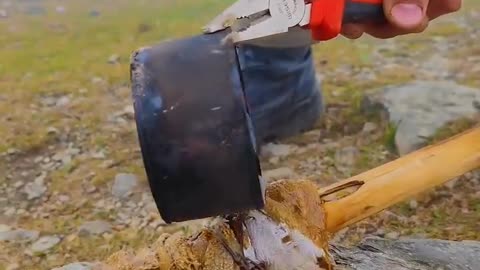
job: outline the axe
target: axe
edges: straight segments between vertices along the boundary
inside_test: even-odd
[[[153,197],[162,218],[166,223],[179,222],[217,216],[226,216],[263,208],[265,203],[265,183],[258,157],[259,143],[252,120],[248,99],[244,92],[246,80],[242,77],[238,49],[245,44],[270,48],[282,48],[307,46],[336,37],[345,23],[381,22],[385,20],[381,0],[340,0],[336,1],[272,0],[240,0],[228,8],[209,23],[199,35],[166,41],[135,51],[132,56],[130,70],[135,119],[144,166]]]

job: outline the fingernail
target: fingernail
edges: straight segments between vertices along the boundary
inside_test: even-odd
[[[391,13],[393,17],[399,26],[409,28],[418,26],[422,22],[423,18],[423,13],[421,7],[415,4],[407,3],[400,3],[393,6]]]
[[[343,35],[349,38],[356,38],[360,37],[363,33],[362,29],[360,26],[348,24],[346,24],[342,27],[342,31]]]

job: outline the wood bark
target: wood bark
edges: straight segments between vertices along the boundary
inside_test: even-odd
[[[396,242],[370,239],[355,248],[347,248],[330,244],[331,235],[343,228],[381,211],[418,193],[426,191],[447,181],[480,167],[480,128],[475,128],[436,145],[418,151],[374,169],[331,186],[319,189],[314,183],[302,180],[280,181],[270,183],[266,191],[266,208],[261,211],[253,211],[237,217],[237,221],[231,219],[217,218],[208,226],[194,234],[185,236],[180,234],[164,235],[153,245],[136,252],[123,251],[113,254],[103,263],[97,269],[139,270],[154,269],[164,270],[194,269],[215,270],[265,269],[272,270],[311,269],[353,269],[358,270],[395,269],[413,269],[417,270],[430,269],[480,269],[480,252],[478,243],[459,243],[429,240],[404,240]],[[354,189],[340,198],[330,199],[331,195],[344,192],[348,188]]]

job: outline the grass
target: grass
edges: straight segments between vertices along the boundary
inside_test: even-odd
[[[475,126],[479,123],[478,119],[480,119],[480,115],[479,117],[473,118],[463,118],[456,121],[454,121],[441,128],[428,140],[428,144],[433,144],[442,141],[462,132],[463,132]]]
[[[8,93],[8,104],[15,104],[17,109],[13,111],[7,106],[1,106],[0,113],[8,117],[7,125],[0,126],[0,136],[5,139],[0,142],[0,152],[12,147],[27,151],[31,148],[47,144],[46,126],[63,126],[64,116],[51,111],[36,112],[30,108],[32,104],[38,104],[38,99],[46,95],[50,96],[70,94],[77,99],[79,89],[88,88],[90,98],[100,97],[105,94],[105,84],[92,84],[92,78],[98,77],[104,80],[109,88],[129,84],[129,58],[131,53],[139,47],[156,43],[164,39],[198,33],[203,23],[213,16],[213,12],[221,10],[227,3],[223,1],[209,1],[178,1],[171,3],[164,1],[147,1],[145,5],[140,2],[136,4],[126,3],[113,10],[102,9],[100,17],[88,17],[88,5],[76,3],[74,7],[68,9],[68,14],[48,14],[44,17],[17,16],[7,23],[0,23],[0,31],[9,33],[0,37],[0,56],[3,60],[0,66],[0,88],[3,93]],[[98,103],[86,101],[73,108],[75,113],[86,118],[83,122],[92,125],[99,124],[98,116],[102,114],[102,108]],[[106,60],[113,54],[120,55],[120,65],[109,65]],[[138,32],[140,25],[149,25],[148,31]],[[10,25],[15,25],[15,30],[9,30]]]
[[[85,205],[78,207],[74,203],[86,198],[81,185],[87,182],[106,193],[114,177],[118,172],[135,173],[146,184],[134,125],[130,119],[124,124],[111,123],[111,116],[131,104],[129,78],[129,56],[137,48],[155,44],[165,39],[198,34],[202,26],[233,1],[209,0],[156,1],[152,0],[137,1],[117,0],[113,8],[110,1],[67,1],[46,0],[46,15],[34,16],[14,13],[6,20],[0,19],[0,94],[0,153],[16,148],[23,153],[10,163],[0,160],[0,184],[10,181],[3,172],[10,171],[16,180],[25,162],[31,162],[37,156],[48,155],[73,147],[81,149],[81,154],[72,157],[72,162],[48,174],[49,191],[68,194],[73,202],[52,210],[48,219],[25,217],[18,219],[18,226],[38,230],[45,234],[59,234],[66,238],[55,248],[60,258],[52,259],[48,257],[25,259],[22,254],[23,246],[0,246],[0,270],[11,261],[21,261],[31,269],[48,269],[67,262],[101,258],[123,247],[135,248],[152,242],[158,235],[141,231],[121,230],[108,237],[76,238],[70,237],[82,222],[88,219],[109,219],[113,213],[106,211],[91,213],[94,200],[89,197]],[[369,38],[353,41],[340,38],[314,46],[314,54],[318,72],[325,75],[324,94],[329,107],[339,109],[320,124],[322,135],[301,135],[286,141],[298,144],[316,143],[326,137],[338,141],[339,145],[358,144],[360,152],[355,168],[348,175],[375,167],[395,157],[395,153],[385,153],[385,149],[393,150],[395,127],[383,123],[381,118],[375,115],[366,115],[361,110],[362,95],[366,90],[411,80],[416,72],[409,66],[399,65],[378,72],[373,80],[362,80],[335,71],[349,65],[353,70],[372,69],[376,66],[374,55],[379,41]],[[385,230],[396,230],[406,234],[425,233],[431,236],[459,239],[474,239],[475,226],[480,218],[480,200],[462,188],[468,194],[467,205],[470,212],[465,214],[442,204],[436,208],[413,211],[406,202],[391,210],[402,216],[418,215],[422,222],[414,226],[391,219],[385,224]],[[447,23],[433,26],[425,35],[397,38],[399,47],[381,52],[382,57],[414,57],[420,61],[430,52],[429,41],[436,36],[462,36],[466,33],[457,26]],[[321,181],[331,181],[346,177],[346,173],[336,171],[333,157],[336,149],[324,150],[311,149],[292,158],[280,159],[278,166],[302,168],[309,159],[314,163],[324,158],[325,171],[311,172],[311,178]],[[471,126],[472,121],[460,121],[440,131],[431,142],[447,137]],[[470,46],[453,50],[449,55],[461,59],[466,56],[480,54],[473,38]],[[360,139],[355,137],[367,121],[378,123],[380,129],[374,134]],[[67,96],[70,102],[62,108],[44,105],[48,98]],[[103,150],[115,166],[111,168],[101,167],[104,161],[92,158],[90,153]],[[467,74],[465,80],[474,86],[479,84],[477,74]],[[66,14],[51,12],[56,5],[66,5]],[[117,55],[120,59],[115,65],[107,62],[112,55]],[[465,4],[467,10],[480,5],[471,1]],[[88,16],[92,9],[99,10],[99,17]],[[31,169],[38,172],[41,166],[33,164]],[[50,132],[54,127],[59,133]]]

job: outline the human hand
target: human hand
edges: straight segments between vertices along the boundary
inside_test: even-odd
[[[383,5],[385,14],[388,23],[383,25],[363,24],[352,24],[344,25],[342,29],[342,35],[351,39],[356,39],[360,37],[365,33],[377,38],[385,39],[407,34],[423,32],[427,27],[430,21],[440,16],[455,12],[459,10],[463,0],[385,0]]]

